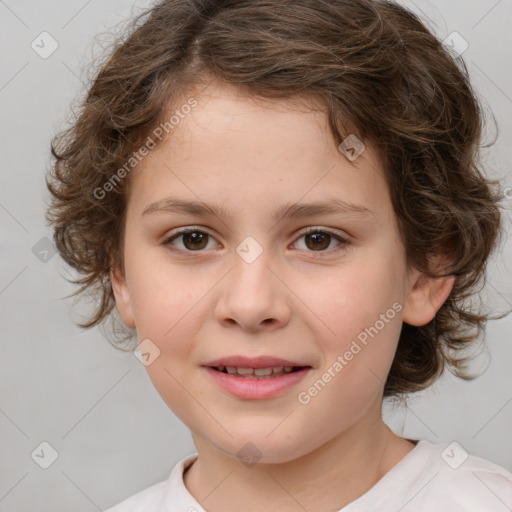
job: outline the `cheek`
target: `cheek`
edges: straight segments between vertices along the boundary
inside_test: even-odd
[[[196,364],[200,364],[195,351],[199,329],[211,311],[207,303],[207,296],[215,281],[211,274],[202,276],[199,270],[191,265],[182,267],[170,265],[164,251],[152,249],[132,252],[132,257],[127,264],[127,272],[131,272],[130,293],[139,343],[148,338],[154,343],[160,352],[159,356],[146,369],[156,388],[167,403],[179,408],[182,402],[181,398],[186,394],[178,383],[187,381],[188,368]]]
[[[348,413],[356,415],[381,392],[394,356],[401,329],[402,289],[396,284],[401,282],[400,259],[391,257],[383,258],[381,250],[378,257],[362,257],[350,262],[330,278],[326,278],[317,284],[318,293],[308,293],[308,304],[321,320],[314,320],[318,325],[315,331],[323,333],[317,343],[323,354],[321,382],[316,385],[321,391],[322,396],[314,399],[318,403],[337,403],[339,414],[344,415]],[[308,386],[316,384],[309,381]]]
[[[400,271],[392,261],[381,258],[374,262],[362,257],[356,261],[347,262],[345,268],[341,267],[331,274],[321,277],[317,276],[314,283],[308,280],[307,285],[301,290],[297,284],[298,296],[307,298],[306,303],[314,314],[311,318],[315,318],[319,324],[327,344],[327,349],[343,349],[350,341],[366,329],[374,325],[381,315],[391,309],[386,319],[395,319],[397,306],[393,310],[393,303],[402,303],[402,291],[397,285],[400,281]]]
[[[171,259],[163,247],[151,248],[132,252],[131,259],[127,263],[127,270],[132,278],[130,282],[130,294],[139,337],[149,337],[153,336],[164,341],[174,339],[177,331],[183,336],[183,330],[189,328],[192,323],[190,319],[197,315],[202,306],[201,302],[211,288],[214,281],[211,270],[202,271],[197,266],[185,264],[181,265],[171,264]]]
[[[190,378],[191,370],[196,364],[200,364],[196,350],[199,329],[211,311],[207,306],[207,295],[212,286],[212,278],[201,278],[191,266],[186,269],[172,268],[169,264],[157,266],[153,261],[153,265],[145,267],[152,270],[139,272],[133,283],[133,288],[135,299],[134,309],[139,343],[148,337],[158,348],[160,354],[146,369],[155,388],[169,408],[189,426],[193,426],[193,418],[203,413],[191,406],[191,395],[200,400],[201,390],[196,388]]]
[[[390,282],[378,282],[376,288],[369,288],[363,283],[352,283],[350,279],[344,282],[345,288],[331,287],[331,299],[323,310],[322,320],[335,332],[322,328],[323,336],[317,342],[323,353],[322,366],[310,380],[303,385],[299,391],[298,401],[307,413],[312,431],[322,431],[324,436],[335,435],[338,431],[349,427],[365,414],[368,409],[374,406],[380,411],[379,403],[388,373],[393,360],[401,328],[401,304]]]

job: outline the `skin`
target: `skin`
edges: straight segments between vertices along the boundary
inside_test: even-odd
[[[433,280],[408,267],[380,162],[370,146],[352,163],[337,148],[328,127],[326,114],[311,100],[255,100],[226,84],[212,83],[196,97],[198,103],[165,140],[142,161],[131,179],[124,238],[124,274],[116,267],[111,274],[118,311],[126,325],[136,329],[139,342],[149,337],[161,353],[146,369],[162,399],[191,430],[199,457],[184,476],[186,487],[207,511],[315,510],[319,512],[337,510],[363,494],[415,447],[412,443],[393,434],[381,419],[383,387],[396,349],[402,322],[420,326],[430,321],[451,292],[453,277]],[[278,397],[262,400],[244,400],[231,396],[217,386],[201,365],[215,358],[237,354],[255,356],[264,354],[304,362],[314,367],[307,378]],[[298,393],[308,389],[348,349],[359,333],[371,326],[397,301],[403,308],[306,406],[297,400]],[[272,221],[271,212],[284,202],[315,202],[337,197],[367,207],[372,213],[366,217],[341,213]],[[165,212],[141,215],[146,207],[169,196],[224,206],[231,214],[225,217]],[[236,253],[236,247],[250,234],[264,250],[250,265]],[[177,229],[194,225],[209,233],[202,245],[180,236],[165,244]],[[255,444],[262,457],[250,468],[237,458],[237,452],[248,442]],[[310,226],[334,234],[324,243],[306,238],[304,229]],[[351,241],[343,247],[335,236]]]

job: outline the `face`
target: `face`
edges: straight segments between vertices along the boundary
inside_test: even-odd
[[[286,462],[309,453],[344,432],[379,417],[384,383],[395,352],[403,320],[424,324],[436,310],[411,294],[418,273],[407,273],[404,252],[381,165],[370,146],[352,163],[339,151],[330,134],[325,113],[292,101],[255,102],[228,86],[216,84],[196,96],[197,104],[172,131],[172,136],[148,153],[133,175],[127,209],[124,245],[125,274],[112,274],[117,306],[125,324],[136,328],[138,340],[160,353],[146,368],[160,396],[193,433],[224,454],[235,456],[249,442],[257,448],[261,462]],[[233,356],[279,358],[287,362],[246,360],[245,366],[301,366],[302,371],[280,372],[263,380],[222,374],[207,364]],[[215,214],[204,208],[184,207],[184,202],[215,207]],[[329,203],[333,211],[312,206]],[[288,209],[293,204],[308,208]]]

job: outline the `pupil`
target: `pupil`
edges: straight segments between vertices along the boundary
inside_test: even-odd
[[[185,246],[189,249],[203,249],[206,245],[206,239],[208,235],[198,232],[191,232],[183,234],[183,241]],[[192,242],[190,247],[188,242]]]
[[[323,240],[324,243],[320,246],[316,245],[317,246],[312,248],[315,249],[324,249],[328,247],[329,245],[329,239],[330,235],[325,234],[321,233],[314,233],[312,234],[307,234],[306,237],[306,245],[311,249],[308,244],[309,243],[307,242],[312,240],[315,244],[316,243]]]

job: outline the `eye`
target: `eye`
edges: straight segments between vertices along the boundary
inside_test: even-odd
[[[176,247],[179,250],[190,252],[200,251],[208,247],[208,239],[213,237],[203,230],[193,227],[188,227],[180,230],[164,241],[164,245],[175,245],[173,242],[177,239],[182,238],[181,247]]]
[[[333,252],[345,249],[351,242],[334,233],[314,227],[309,227],[295,243],[296,244],[303,238],[305,248],[298,248],[309,252],[318,253]],[[205,249],[212,249],[215,245],[208,247],[208,242],[214,240],[212,236],[207,232],[201,229],[193,227],[184,228],[177,231],[163,242],[164,245],[175,247],[177,251],[188,252],[200,252]],[[338,245],[331,251],[327,251],[334,241],[338,241]],[[181,238],[180,244],[174,242]]]
[[[351,243],[340,236],[328,231],[313,227],[311,227],[299,238],[296,244],[302,239],[304,239],[305,250],[309,252],[327,252],[326,249],[328,249],[334,241],[338,241],[338,245],[334,248],[333,252],[344,249]]]

